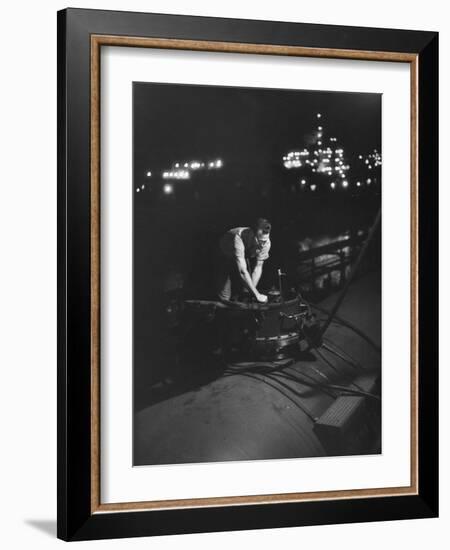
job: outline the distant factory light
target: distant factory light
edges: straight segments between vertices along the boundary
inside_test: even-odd
[[[306,180],[304,179],[302,179],[301,182],[302,185],[305,185],[306,184]]]
[[[310,185],[310,187],[311,191],[315,191],[317,186],[315,185],[317,184],[314,184]]]
[[[321,131],[322,131],[323,127],[322,126],[318,126],[318,130]]]
[[[163,190],[165,194],[172,194],[174,189],[172,184],[166,184],[163,186]]]
[[[208,167],[209,169],[214,168],[222,168],[223,164],[223,160],[222,159],[218,159],[216,160],[212,160],[208,162]],[[205,165],[203,162],[200,166],[203,168]]]
[[[359,187],[361,186],[361,182],[359,181],[355,184]]]
[[[140,188],[138,188],[137,187],[136,192],[140,192]]]
[[[376,150],[378,149],[374,149],[373,152],[365,155],[360,154],[359,153],[358,158],[364,162],[369,170],[376,168],[382,165],[382,159],[381,154]]]
[[[331,182],[330,187],[333,189],[335,189],[336,184],[334,183],[336,182]]]
[[[366,181],[367,185],[370,185],[372,181],[371,178],[368,178]]]
[[[322,132],[320,132],[316,135],[320,138],[322,137]]]
[[[342,182],[342,186],[345,188],[349,187],[348,186],[348,182],[349,181],[345,180]]]
[[[151,171],[147,171],[146,175],[147,177],[151,177],[152,176],[152,172]]]
[[[145,189],[145,184],[142,184],[141,187],[142,190]]]
[[[317,113],[317,118],[321,118],[322,114],[321,116],[321,113]]]
[[[181,163],[177,162],[172,165],[171,169],[163,172],[162,176],[166,179],[190,179],[191,175],[191,171],[195,171],[203,169],[206,165],[210,169],[217,169],[222,167],[224,163],[222,159],[217,159],[208,162],[205,166],[205,162],[194,160],[186,162]],[[147,173],[147,175],[151,175],[151,173]]]
[[[174,171],[169,171],[163,172],[163,178],[166,179],[190,179],[190,175],[189,171],[185,170],[176,170]]]

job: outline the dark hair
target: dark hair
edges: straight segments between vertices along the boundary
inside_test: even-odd
[[[264,234],[266,234],[270,233],[271,229],[271,224],[267,219],[263,218],[258,218],[255,223],[254,226],[255,232],[259,230],[262,230]]]

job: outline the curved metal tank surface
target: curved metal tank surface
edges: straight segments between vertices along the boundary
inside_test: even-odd
[[[275,363],[254,362],[222,365],[207,383],[188,391],[172,391],[172,396],[142,409],[136,414],[134,427],[135,441],[134,464],[137,465],[312,457],[339,454],[335,448],[328,446],[315,426],[320,417],[335,403],[342,389],[371,392],[373,380],[379,380],[381,373],[381,356],[369,342],[341,323],[332,323],[326,333],[323,348],[306,352],[294,361],[286,360]],[[377,277],[369,275],[353,283],[339,313],[345,320],[355,324],[379,346],[381,341],[381,293]],[[351,444],[340,454],[360,454],[362,449]],[[329,310],[337,297],[332,296],[321,304]]]

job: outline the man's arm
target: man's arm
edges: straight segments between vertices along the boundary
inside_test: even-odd
[[[259,293],[248,271],[246,263],[245,258],[237,257],[236,259],[238,271],[241,278],[244,283],[248,289],[252,292],[255,297],[259,302],[263,302],[267,301],[267,297]]]
[[[256,288],[260,280],[262,274],[262,270],[264,261],[262,260],[256,260],[256,263],[251,276],[254,287]]]
[[[256,261],[255,266],[252,273],[252,281],[255,287],[256,288],[260,280],[262,273],[263,265],[264,261],[268,259],[271,246],[270,240],[268,239],[256,253]]]

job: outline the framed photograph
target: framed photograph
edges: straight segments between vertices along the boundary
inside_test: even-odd
[[[438,35],[434,32],[73,9],[58,12],[58,538],[77,540],[433,517],[438,515],[437,207],[438,191]]]

